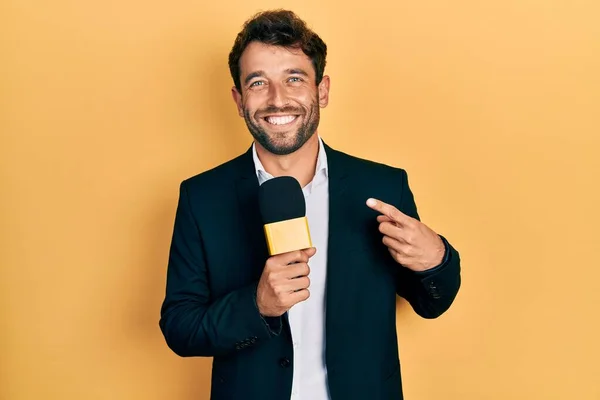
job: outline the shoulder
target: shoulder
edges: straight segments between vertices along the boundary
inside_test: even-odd
[[[353,155],[347,153],[339,150],[329,148],[334,167],[339,164],[341,168],[345,170],[347,174],[355,178],[371,179],[378,180],[386,180],[390,179],[394,180],[401,179],[405,179],[406,175],[406,170],[400,167]]]
[[[245,168],[252,167],[247,165],[249,157],[247,152],[202,172],[184,179],[181,183],[181,187],[191,194],[200,192],[204,194],[208,192],[228,187],[236,181]]]
[[[330,150],[332,156],[330,165],[332,174],[346,176],[350,186],[352,195],[348,200],[357,204],[362,204],[367,198],[372,197],[377,198],[400,209],[407,209],[403,206],[403,202],[411,203],[413,196],[408,184],[408,176],[406,170],[400,167],[352,155],[336,150]],[[411,210],[408,210],[413,215],[417,214]]]

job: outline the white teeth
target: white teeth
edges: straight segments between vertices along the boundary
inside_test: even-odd
[[[298,117],[294,116],[269,116],[271,117],[266,117],[266,121],[270,123],[271,124],[278,125],[282,125],[287,124],[293,121]]]

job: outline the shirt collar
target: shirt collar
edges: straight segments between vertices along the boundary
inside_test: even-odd
[[[327,177],[328,175],[328,168],[327,157],[323,141],[319,135],[319,150],[317,158],[317,164],[313,181],[318,177],[322,176]],[[267,172],[259,159],[256,150],[256,146],[254,142],[252,145],[252,153],[255,169],[256,174],[260,184],[264,183],[267,180],[273,178],[273,176]]]

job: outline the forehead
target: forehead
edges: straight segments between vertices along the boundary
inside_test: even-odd
[[[270,45],[258,42],[251,42],[244,51],[240,59],[240,66],[242,78],[246,75],[255,71],[263,71],[268,74],[282,73],[286,70],[293,68],[301,68],[310,74],[314,73],[311,59],[300,49]]]

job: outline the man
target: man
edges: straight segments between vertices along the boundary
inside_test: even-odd
[[[327,45],[290,11],[272,11],[259,14],[245,24],[230,53],[229,64],[234,84],[232,93],[239,115],[243,117],[255,141],[245,154],[182,182],[168,266],[166,295],[161,312],[160,326],[169,347],[180,356],[213,356],[211,399],[269,400],[298,399],[304,400],[403,399],[396,333],[396,295],[404,297],[421,317],[436,318],[449,308],[460,287],[460,256],[444,238],[420,222],[404,170],[353,157],[326,146],[317,133],[321,107],[327,106],[331,78],[324,75]],[[296,177],[303,189],[314,248],[269,257],[257,204],[258,186],[270,178],[284,175]]]

